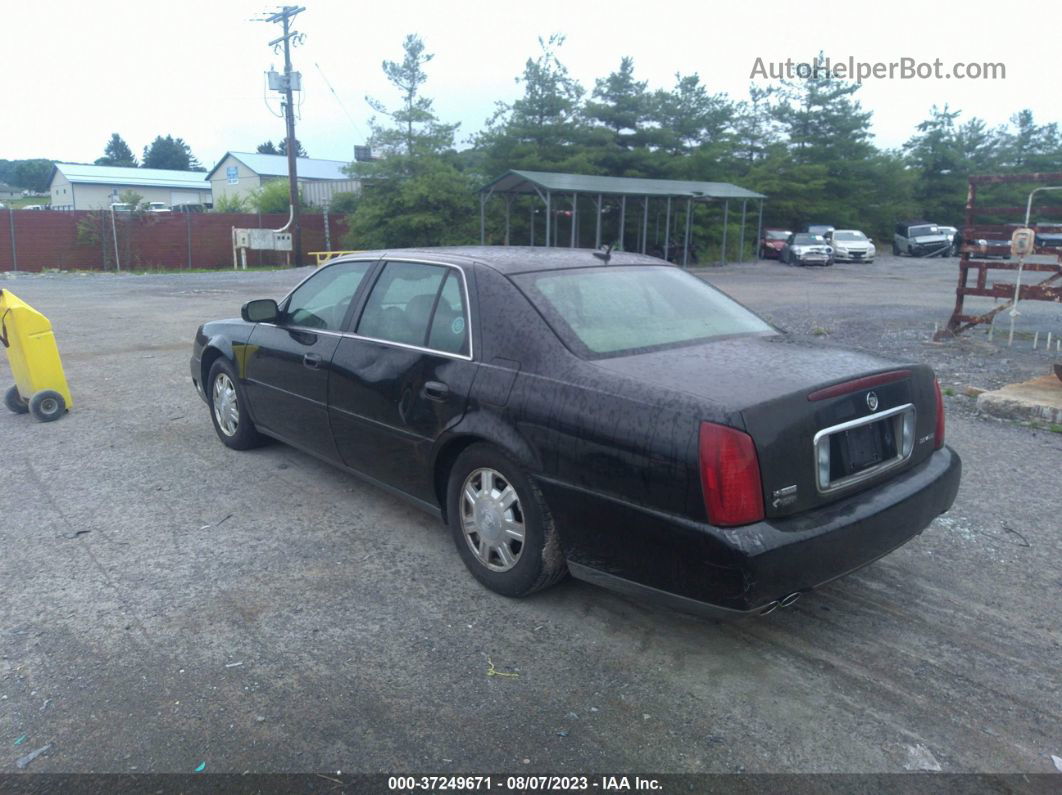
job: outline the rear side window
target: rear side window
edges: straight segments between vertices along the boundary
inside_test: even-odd
[[[467,354],[467,345],[468,331],[460,276],[451,268],[444,282],[432,321],[428,341],[428,348],[452,353]]]
[[[654,348],[705,341],[718,337],[775,331],[770,325],[739,304],[699,279],[676,268],[648,266],[644,267],[592,268],[530,273],[515,276],[514,280],[537,306],[570,349],[583,356],[618,355]]]
[[[368,299],[357,329],[359,335],[375,339],[422,347],[428,347],[445,352],[465,354],[467,350],[467,321],[460,276],[454,268],[420,263],[391,262],[386,264]]]

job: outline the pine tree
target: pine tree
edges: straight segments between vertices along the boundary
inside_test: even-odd
[[[130,148],[118,133],[113,133],[105,148],[104,155],[95,161],[95,165],[134,167],[138,165],[137,159]]]
[[[188,144],[181,139],[168,135],[164,138],[158,135],[152,143],[144,148],[141,167],[148,168],[195,171],[205,170],[193,155]]]
[[[411,156],[418,153],[438,153],[452,148],[457,125],[445,125],[440,122],[434,112],[432,100],[421,93],[427,77],[424,67],[435,55],[425,52],[424,42],[416,35],[409,33],[403,43],[404,56],[402,62],[384,61],[382,67],[388,80],[401,94],[401,106],[391,111],[380,101],[369,97],[365,98],[374,111],[392,120],[394,127],[383,127],[373,119],[371,142],[374,148],[391,153],[401,152]]]

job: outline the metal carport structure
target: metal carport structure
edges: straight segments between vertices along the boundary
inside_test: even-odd
[[[578,197],[589,196],[595,205],[595,247],[602,246],[602,215],[606,199],[620,199],[619,231],[622,239],[627,229],[627,200],[631,198],[641,201],[642,221],[638,247],[642,253],[647,253],[649,205],[651,199],[666,200],[666,218],[663,251],[669,253],[673,202],[685,200],[685,230],[682,243],[682,264],[687,265],[690,246],[691,223],[694,204],[698,202],[723,201],[723,227],[722,250],[725,261],[730,201],[741,201],[740,255],[743,259],[747,205],[750,200],[758,201],[757,243],[762,231],[763,202],[767,196],[729,183],[602,176],[518,170],[511,170],[479,189],[481,244],[486,244],[486,204],[495,194],[505,199],[505,245],[510,243],[512,200],[522,196],[537,196],[545,205],[545,246],[555,245],[558,232],[557,226],[553,226],[554,202],[563,199],[570,201],[570,246],[575,248],[579,236],[578,219]],[[534,245],[534,208],[532,208],[530,227],[530,245]]]

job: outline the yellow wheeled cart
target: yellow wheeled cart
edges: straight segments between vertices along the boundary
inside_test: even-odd
[[[5,395],[5,405],[15,413],[29,413],[42,422],[52,421],[62,416],[73,404],[51,325],[48,319],[9,291],[0,289],[0,341],[5,349],[15,382]]]

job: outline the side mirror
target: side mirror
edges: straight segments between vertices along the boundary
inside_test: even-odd
[[[264,322],[275,322],[279,314],[279,309],[276,301],[272,299],[257,299],[245,303],[241,308],[241,316],[244,321],[253,323]]]

